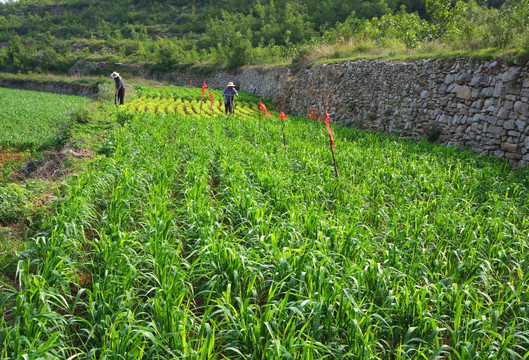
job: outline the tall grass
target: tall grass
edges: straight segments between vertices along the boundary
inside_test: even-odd
[[[340,182],[335,182],[325,127],[305,119],[292,117],[285,124],[287,147],[283,146],[279,116],[266,121],[259,133],[257,117],[204,117],[175,114],[157,115],[139,112],[122,128],[108,134],[104,154],[90,171],[74,176],[44,231],[34,239],[35,247],[23,255],[18,268],[20,289],[5,289],[0,305],[4,314],[0,321],[1,358],[158,359],[287,359],[524,358],[528,352],[528,207],[527,172],[511,172],[506,166],[458,149],[435,147],[345,128],[334,128]]]

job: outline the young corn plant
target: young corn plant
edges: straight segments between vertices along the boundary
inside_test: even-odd
[[[0,320],[1,358],[158,359],[297,359],[524,358],[528,352],[529,327],[527,317],[529,273],[527,263],[529,219],[527,170],[511,171],[494,161],[460,150],[407,141],[347,128],[333,127],[335,139],[340,139],[340,183],[334,182],[334,170],[328,159],[328,135],[320,123],[293,116],[283,125],[289,146],[283,146],[280,119],[265,120],[259,133],[257,104],[244,103],[229,120],[204,107],[202,115],[190,109],[200,96],[200,89],[142,89],[138,103],[120,108],[133,114],[126,124],[106,135],[108,147],[88,172],[77,174],[69,181],[53,215],[34,241],[35,246],[23,254],[19,267],[19,289],[4,289],[0,303],[4,315]],[[144,103],[157,100],[158,112]]]

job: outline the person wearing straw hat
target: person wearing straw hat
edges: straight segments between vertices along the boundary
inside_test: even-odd
[[[125,90],[125,86],[123,80],[119,74],[120,73],[114,72],[110,75],[114,80],[115,82],[115,86],[117,97],[119,99],[119,103],[121,106],[124,102]],[[116,100],[116,106],[117,104],[118,100],[117,102]]]
[[[239,95],[238,94],[238,93],[233,82],[229,82],[227,86],[223,91],[222,94],[224,98],[225,112],[227,115],[228,113],[233,114],[234,110],[234,97]]]

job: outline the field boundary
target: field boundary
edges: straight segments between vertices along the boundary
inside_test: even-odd
[[[0,87],[25,90],[37,91],[53,93],[57,94],[74,95],[87,97],[91,97],[97,94],[97,87],[87,84],[81,84],[73,82],[51,81],[41,81],[21,79],[0,79]]]

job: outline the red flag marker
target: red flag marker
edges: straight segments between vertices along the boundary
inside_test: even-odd
[[[282,111],[280,114],[280,118],[284,121],[281,122],[281,127],[283,139],[283,143],[285,147],[286,146],[286,142],[284,130],[284,126],[286,118],[286,116]]]
[[[265,106],[261,101],[260,99],[259,104],[259,110],[263,110],[265,114],[267,117],[271,117],[271,114],[267,112],[267,110]]]
[[[211,103],[214,104],[213,96],[214,96],[212,92],[210,91],[209,90],[209,95]]]
[[[326,125],[326,127],[330,137],[331,150],[333,150],[335,146],[335,143],[333,139],[334,134],[333,133],[330,127],[330,117],[327,111],[325,110],[324,120]]]
[[[204,99],[204,92],[207,87],[206,83],[204,81],[203,84],[201,92],[201,99]]]

